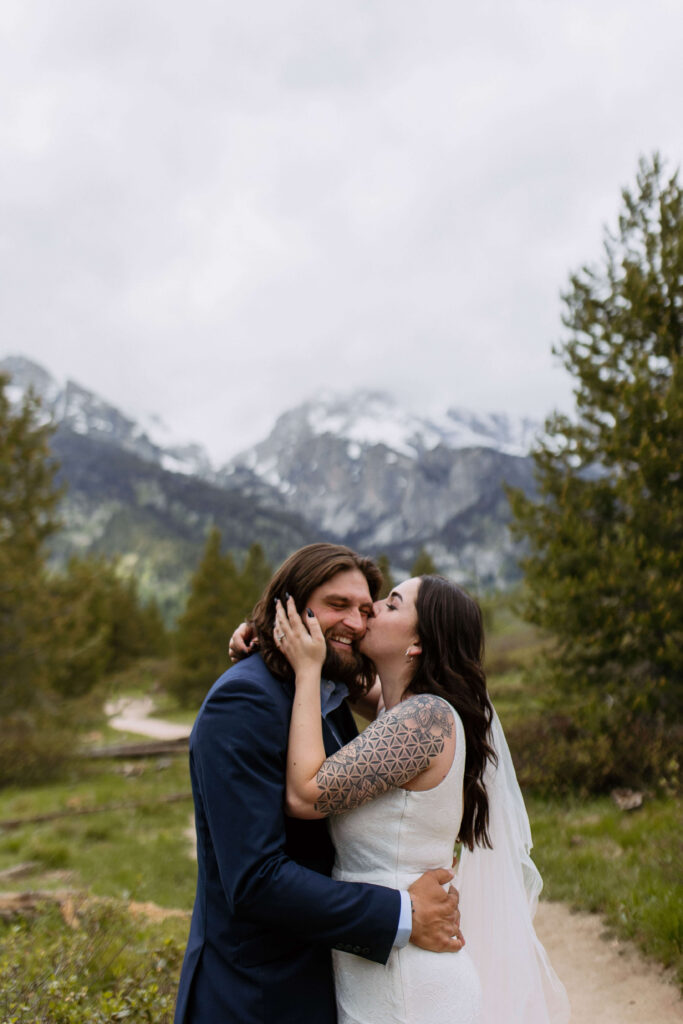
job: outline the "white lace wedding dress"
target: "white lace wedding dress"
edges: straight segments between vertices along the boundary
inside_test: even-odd
[[[450,706],[456,725],[456,747],[453,763],[446,777],[435,788],[424,791],[392,790],[351,811],[329,818],[336,853],[334,877],[345,880],[370,882],[405,890],[427,869],[451,866],[455,839],[458,834],[463,806],[463,783],[465,760],[465,736],[460,718]],[[466,948],[456,953],[430,953],[411,944],[392,952],[386,967],[347,953],[333,951],[339,1024],[476,1024],[480,1019],[481,992],[478,976]]]

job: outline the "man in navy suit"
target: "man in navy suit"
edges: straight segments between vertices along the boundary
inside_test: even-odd
[[[334,1024],[336,1016],[330,952],[332,946],[384,964],[393,946],[411,942],[439,952],[461,946],[456,894],[442,889],[451,873],[437,870],[422,876],[407,893],[369,884],[338,882],[329,877],[335,856],[324,820],[287,819],[283,810],[288,732],[294,689],[291,668],[276,647],[272,633],[276,599],[291,593],[300,611],[310,606],[326,634],[328,649],[321,686],[325,745],[329,755],[356,735],[354,720],[343,698],[372,677],[372,667],[357,650],[382,579],[374,563],[339,545],[313,544],[293,554],[276,573],[254,611],[253,623],[261,651],[239,662],[216,681],[202,705],[190,738],[190,764],[197,834],[198,880],[196,898],[176,1004],[175,1024]]]

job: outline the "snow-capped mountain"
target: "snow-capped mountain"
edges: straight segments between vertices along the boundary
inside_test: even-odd
[[[314,401],[307,402],[296,411],[314,435],[332,434],[364,447],[381,444],[398,453],[413,456],[441,445],[454,449],[478,447],[489,447],[512,455],[527,455],[540,424],[528,419],[514,419],[504,414],[478,414],[468,410],[454,408],[422,415],[409,412],[390,395],[380,391],[362,391],[349,395],[324,394]]]
[[[424,416],[409,412],[387,393],[376,391],[362,391],[349,395],[325,393],[280,415],[268,439],[232,458],[222,471],[225,476],[243,467],[287,494],[292,488],[278,473],[279,458],[301,441],[330,436],[346,443],[347,456],[352,460],[358,459],[363,452],[380,445],[392,453],[414,459],[441,446],[451,450],[489,448],[508,455],[526,457],[543,426],[539,422],[526,418],[516,418],[500,413],[482,414],[452,407],[444,412]]]
[[[39,364],[20,356],[10,356],[0,360],[0,371],[9,375],[11,379],[8,394],[11,402],[18,404],[30,387],[41,400],[44,408],[56,425],[65,427],[76,433],[112,443],[170,471],[205,477],[210,475],[212,469],[208,455],[199,444],[178,440],[158,416],[150,416],[143,422],[139,422],[72,380],[59,382]]]
[[[425,544],[443,569],[459,576],[499,582],[510,573],[515,553],[506,526],[510,514],[502,483],[506,482],[529,491],[533,486],[529,448],[542,425],[498,414],[482,415],[452,408],[441,414],[418,415],[409,412],[384,392],[369,391],[346,395],[324,394],[281,415],[267,439],[232,459],[216,478],[225,485],[299,514],[362,550],[391,552],[399,565],[409,566],[417,548]]]
[[[62,509],[65,531],[60,540],[65,558],[72,551],[102,550],[127,557],[151,579],[170,578],[170,568],[149,568],[164,536],[172,546],[189,542],[184,563],[200,548],[207,525],[215,521],[237,555],[255,540],[262,540],[275,563],[307,537],[342,541],[369,554],[387,553],[398,575],[409,569],[419,548],[426,547],[442,571],[467,582],[492,586],[506,584],[518,577],[517,550],[507,529],[510,513],[504,483],[531,492],[534,485],[529,448],[541,424],[500,414],[480,414],[458,408],[415,414],[386,393],[374,391],[321,395],[281,414],[268,437],[215,471],[201,444],[179,443],[157,417],[135,420],[74,381],[57,382],[45,369],[21,356],[0,360],[0,370],[10,375],[9,398],[17,402],[31,386],[58,427],[53,443],[68,490]]]
[[[187,593],[188,581],[201,556],[208,528],[215,524],[221,531],[225,543],[240,564],[250,546],[258,540],[271,564],[277,565],[294,549],[317,538],[317,531],[308,522],[279,508],[264,509],[255,498],[222,488],[213,483],[210,462],[200,445],[179,445],[161,422],[152,418],[141,424],[75,382],[59,383],[40,366],[18,356],[0,361],[0,371],[11,376],[5,394],[18,406],[29,387],[41,398],[45,414],[56,426],[50,445],[58,464],[57,482],[66,486],[59,508],[60,530],[51,538],[48,552],[51,564],[57,568],[73,556],[98,555],[117,559],[122,571],[136,577],[144,598],[154,598],[170,621],[181,612]]]

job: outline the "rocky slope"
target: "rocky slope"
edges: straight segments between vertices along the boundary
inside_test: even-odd
[[[323,396],[283,414],[266,440],[234,458],[216,477],[223,485],[253,495],[266,504],[276,501],[365,552],[386,552],[399,569],[408,569],[418,548],[425,545],[441,569],[461,579],[487,586],[504,585],[517,576],[516,551],[508,533],[509,512],[504,483],[529,491],[533,489],[532,462],[527,453],[539,426],[531,421],[515,421],[503,415],[480,416],[461,410],[450,410],[439,416],[413,416],[387,395],[378,392],[363,392],[350,396]]]
[[[33,387],[56,426],[51,446],[59,463],[58,482],[66,487],[59,513],[64,527],[51,541],[51,563],[62,566],[70,556],[92,554],[120,558],[124,569],[137,577],[143,594],[156,599],[169,620],[182,608],[190,575],[199,560],[208,528],[215,523],[222,532],[224,543],[239,561],[253,542],[260,541],[270,562],[277,564],[292,550],[317,538],[316,530],[295,513],[273,507],[265,508],[257,501],[234,490],[228,491],[211,482],[212,469],[199,445],[181,451],[157,444],[137,422],[73,382],[61,386],[37,364],[16,357],[0,362],[0,372],[12,372],[9,396],[18,403],[29,386]],[[209,479],[191,471],[193,466]],[[184,472],[170,470],[179,464]]]
[[[211,476],[210,458],[200,444],[175,440],[171,431],[159,417],[150,415],[144,424],[137,421],[76,382],[69,380],[59,382],[37,363],[20,356],[10,356],[0,360],[0,371],[11,377],[10,397],[18,400],[30,387],[40,399],[47,413],[60,428],[97,440],[112,444],[170,471],[201,476]]]
[[[54,542],[54,559],[62,562],[71,552],[117,554],[138,575],[145,591],[159,596],[169,609],[177,606],[210,524],[218,524],[227,545],[239,559],[252,541],[260,541],[274,564],[299,545],[320,538],[340,540],[371,554],[387,553],[397,576],[408,570],[419,548],[426,547],[441,570],[477,587],[507,586],[518,577],[517,554],[508,532],[509,512],[504,483],[529,491],[533,488],[532,463],[527,453],[539,424],[498,415],[480,415],[460,409],[414,415],[385,393],[326,394],[282,414],[267,438],[216,470],[200,445],[177,442],[157,418],[140,423],[75,382],[58,383],[40,366],[19,356],[0,361],[0,371],[11,374],[10,395],[17,402],[30,385],[57,426],[53,444],[67,489],[62,508],[64,529]]]

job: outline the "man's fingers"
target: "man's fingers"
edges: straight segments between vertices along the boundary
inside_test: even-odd
[[[258,640],[254,633],[253,624],[246,622],[242,622],[235,630],[232,635],[229,642],[229,657],[234,662],[246,656],[258,646]]]
[[[465,946],[465,941],[459,930],[447,931],[442,929],[438,931],[426,931],[417,936],[411,936],[411,942],[420,947],[435,952],[457,952]]]
[[[431,872],[434,876],[437,882],[441,885],[451,881],[454,877],[454,873],[451,869],[439,868],[440,869],[435,869]]]

